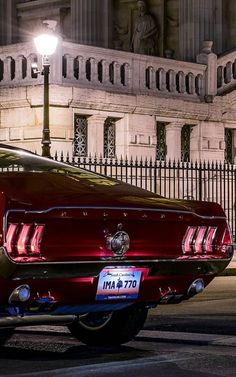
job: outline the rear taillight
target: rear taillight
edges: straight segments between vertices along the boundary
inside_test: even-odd
[[[17,228],[17,224],[9,224],[9,226],[7,232],[5,246],[9,254],[11,254],[13,251],[13,243],[14,237],[16,233]]]
[[[201,254],[203,251],[203,247],[204,237],[206,233],[207,229],[208,228],[204,226],[202,227],[198,227],[195,237],[193,245],[193,251],[197,254]]]
[[[28,224],[16,224],[10,223],[7,230],[5,243],[5,247],[8,253],[14,261],[22,262],[29,261],[43,260],[44,259],[41,254],[41,243],[45,225],[32,223]]]
[[[40,247],[43,233],[44,229],[44,225],[36,225],[34,231],[33,235],[31,239],[30,246],[30,252],[35,255],[40,255]]]
[[[217,246],[217,251],[221,252],[225,254],[231,255],[233,252],[233,242],[231,233],[229,228],[227,227],[224,232],[223,236],[221,240]]]
[[[205,238],[203,246],[204,250],[206,253],[210,253],[213,252],[213,242],[215,238],[216,232],[217,227],[209,227]]]
[[[188,227],[188,228],[185,235],[183,242],[183,249],[184,253],[192,253],[193,239],[197,228],[192,226],[193,227]]]
[[[182,247],[184,255],[185,254],[205,254],[212,253],[214,248],[214,244],[216,232],[216,227],[199,226],[199,227],[194,226],[190,226],[187,230],[183,239]]]
[[[23,224],[19,233],[16,245],[16,247],[18,255],[23,255],[27,254],[27,243],[29,239],[30,232],[32,224]]]

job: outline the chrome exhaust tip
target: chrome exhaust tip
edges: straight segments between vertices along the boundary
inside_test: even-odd
[[[193,281],[189,287],[187,292],[187,296],[192,296],[202,292],[203,291],[205,287],[203,279],[197,279]]]
[[[14,289],[10,296],[8,300],[9,304],[19,303],[26,302],[30,297],[30,287],[27,285],[22,285]]]

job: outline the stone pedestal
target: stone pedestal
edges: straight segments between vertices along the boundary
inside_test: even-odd
[[[212,48],[213,42],[211,41],[206,41],[206,40],[202,42],[202,47],[201,52],[197,57],[196,61],[198,63],[207,65],[206,74],[204,93],[204,97],[206,102],[210,103],[213,102],[214,97],[217,93],[217,55],[212,52]]]

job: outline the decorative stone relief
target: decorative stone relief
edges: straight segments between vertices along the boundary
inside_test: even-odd
[[[224,151],[226,146],[226,145],[225,141],[220,141],[219,145],[219,149]]]
[[[210,139],[209,142],[209,149],[215,149],[215,150],[219,149],[219,140],[215,139]]]
[[[126,12],[123,11],[123,9],[118,2],[114,2],[114,15],[113,26],[114,24],[113,33],[113,47],[118,50],[129,51],[130,51],[131,37],[131,10],[130,6],[126,3]]]
[[[146,2],[142,0],[138,0],[137,3],[139,14],[135,21],[134,29],[131,44],[131,48],[133,52],[148,55],[155,55],[156,45],[156,38],[158,31],[155,19],[149,12]]]
[[[202,141],[202,149],[204,150],[208,150],[209,148],[209,139],[205,138],[203,138]]]
[[[179,1],[173,0],[166,0],[165,2],[164,15],[163,36],[164,56],[167,58],[173,58],[178,59],[179,57]]]
[[[131,51],[135,53],[150,55],[159,55],[159,48],[158,44],[159,32],[159,26],[157,13],[157,9],[153,13],[154,7],[149,7],[149,3],[143,0],[136,1],[134,0],[129,1],[119,0],[114,0],[114,21],[113,42],[114,48],[127,51]]]
[[[132,51],[137,53],[160,56],[164,56],[168,58],[178,58],[179,54],[179,3],[175,0],[165,0],[165,5],[163,0],[147,0],[143,1],[131,0],[114,0],[113,18],[113,47],[116,49],[128,51]],[[148,29],[148,33],[145,32],[147,38],[139,40],[141,35],[140,31],[146,28]],[[139,31],[137,34],[137,28]]]
[[[129,144],[137,144],[138,135],[132,134],[130,134],[129,137]]]
[[[130,144],[137,145],[149,146],[150,145],[155,145],[155,141],[156,139],[155,135],[151,135],[139,134],[130,134]]]

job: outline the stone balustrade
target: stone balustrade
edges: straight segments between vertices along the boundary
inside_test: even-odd
[[[38,57],[32,45],[33,44],[25,43],[16,44],[0,47],[0,86],[6,87],[28,85],[35,84],[35,80],[32,79],[31,66],[33,62],[38,62]]]
[[[181,62],[177,61],[173,62],[173,60],[170,61],[166,59],[158,59],[158,61],[149,62],[149,63],[145,70],[146,76],[146,80],[145,85],[149,92],[153,94],[159,93],[163,94],[179,96],[185,96],[198,97],[203,98],[205,93],[204,90],[204,78],[206,67],[204,66],[199,66],[195,64]]]
[[[217,59],[213,52],[211,59],[207,58],[202,54],[196,63],[192,63],[156,57],[140,55],[128,52],[100,48],[61,41],[58,51],[51,59],[51,66],[50,83],[55,84],[105,90],[113,92],[150,95],[155,96],[195,99],[199,101],[203,101],[210,97],[226,92],[235,85],[236,75],[236,67],[235,63],[236,53],[234,52]],[[34,77],[31,68],[32,62],[37,62],[41,70],[41,58],[37,54],[32,43],[23,43],[0,47],[0,87],[25,86],[42,84],[43,80],[42,76]],[[217,83],[217,92],[212,84]]]
[[[97,48],[89,46],[83,46],[64,42],[63,47],[63,82],[76,85],[76,81],[81,86],[101,88],[110,90],[135,94],[149,94],[154,95],[204,97],[204,77],[206,66],[198,64],[188,63],[167,59],[155,57],[149,57],[126,52]]]
[[[236,85],[236,51],[233,51],[229,53],[218,58],[217,65],[217,92],[220,96],[221,95],[234,89]]]

